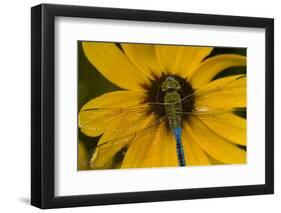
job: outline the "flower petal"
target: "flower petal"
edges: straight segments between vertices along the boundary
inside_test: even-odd
[[[205,124],[213,131],[218,135],[219,135],[229,141],[240,145],[246,146],[246,119],[240,117],[231,113],[218,113],[214,116],[210,115],[201,115],[203,116],[198,115],[198,118],[201,119],[204,124]]]
[[[246,162],[246,152],[235,145],[222,138],[217,135],[212,131],[199,119],[195,117],[191,117],[189,122],[187,126],[188,134],[192,136],[196,141],[201,148],[213,158],[221,162],[229,164],[241,164]]]
[[[164,73],[169,74],[174,74],[174,73],[176,66],[176,58],[178,53],[179,47],[180,46],[172,45],[156,45],[155,48],[156,54],[158,61],[161,66]]]
[[[150,44],[122,44],[122,47],[126,54],[135,66],[151,79],[153,79],[156,77],[160,77],[161,75],[162,69],[158,63],[156,56],[155,50],[155,46]]]
[[[116,154],[118,152],[122,149],[128,146],[135,141],[136,135],[138,135],[138,129],[134,132],[124,132],[126,131],[118,132],[114,132],[110,130],[115,129],[125,129],[125,128],[130,126],[130,124],[126,122],[125,121],[124,123],[122,119],[115,119],[114,121],[108,124],[108,129],[99,140],[98,145],[92,157],[91,164],[92,168],[104,168],[112,159]],[[151,121],[155,116],[151,115],[147,116],[142,118],[142,119],[138,121],[139,129],[142,129],[146,127]]]
[[[137,91],[143,91],[143,86],[149,84],[149,80],[134,66],[123,52],[113,43],[91,42],[82,42],[83,49],[85,54],[88,59],[97,69],[97,70],[109,80],[118,86],[122,88]]]
[[[184,148],[185,156],[187,164],[187,166],[207,165],[210,165],[211,163],[205,153],[197,143],[195,139],[194,139],[192,135],[188,134],[188,132],[185,123],[182,133],[182,141]]]
[[[89,164],[88,164],[89,162],[88,155],[85,145],[82,141],[79,141],[78,144],[78,170],[88,170]]]
[[[176,151],[175,141],[172,135],[168,130],[165,123],[164,123],[159,126],[154,128],[151,133],[146,135],[145,137],[141,138],[133,143],[129,148],[123,161],[122,168],[130,168],[135,167],[139,168],[154,167],[163,167],[178,166]]]
[[[105,143],[107,142],[104,142],[104,146],[99,147],[99,146],[97,146],[95,151],[92,156],[90,162],[90,167],[94,169],[103,169],[110,168],[111,165],[114,157],[117,153],[119,151],[126,145],[125,141],[124,143],[117,141],[116,142],[116,143],[111,142]],[[119,121],[117,120],[112,120],[108,125],[107,127],[110,129],[113,127],[117,126],[119,123]],[[105,135],[104,133],[103,135],[99,141],[98,145],[100,144],[100,142],[102,139],[107,137],[106,133]]]
[[[208,158],[211,164],[214,165],[222,165],[225,164],[215,159],[208,155]]]
[[[161,127],[159,131],[158,136],[157,135],[153,144],[147,157],[143,163],[143,165],[146,165],[152,167],[174,167],[179,166],[176,151],[176,144],[175,139],[171,132],[165,127]]]
[[[244,56],[239,55],[235,54],[222,54],[220,55],[214,56],[207,59],[203,62],[201,64],[197,70],[194,73],[191,78],[190,82],[193,88],[194,89],[195,89],[199,88],[207,83],[213,79],[217,74],[226,69],[231,67],[246,66],[246,57]]]
[[[243,75],[235,75],[233,76],[225,77],[213,81],[200,88],[195,91],[195,108],[198,108],[202,107],[210,109],[208,110],[215,109],[221,109],[223,110],[237,107],[237,108],[241,107],[246,107],[246,77]]]
[[[176,61],[176,66],[174,71],[174,75],[175,74],[183,78],[191,77],[194,72],[199,66],[201,62],[206,56],[210,54],[213,49],[214,48],[208,47],[188,46],[180,46],[178,50]]]
[[[79,126],[82,132],[86,135],[93,137],[100,135],[108,128],[108,124],[112,121],[110,120],[119,119],[123,116],[129,115],[130,113],[121,109],[130,107],[134,108],[140,104],[144,100],[146,95],[144,93],[131,91],[116,91],[114,92],[110,92],[93,99],[84,105],[80,111],[79,116]],[[137,110],[139,115],[143,112],[144,113],[146,112],[146,108],[142,107],[144,108]],[[131,115],[135,110],[130,110]],[[90,110],[92,109],[98,109],[96,110]]]

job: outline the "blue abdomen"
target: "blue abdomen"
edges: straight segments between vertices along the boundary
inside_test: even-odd
[[[185,160],[184,151],[181,139],[182,129],[183,128],[173,128],[172,130],[176,140],[176,147],[178,160],[179,166],[186,166],[186,164]]]

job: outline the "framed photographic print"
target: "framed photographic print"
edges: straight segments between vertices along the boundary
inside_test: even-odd
[[[41,208],[51,208],[174,200],[248,195],[271,194],[274,190],[274,163],[273,149],[274,127],[274,103],[273,80],[274,72],[274,20],[269,18],[261,18],[199,14],[76,6],[42,4],[31,8],[32,70],[32,109],[31,204]]]

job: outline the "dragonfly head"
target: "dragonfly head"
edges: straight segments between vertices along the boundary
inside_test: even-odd
[[[179,90],[181,88],[180,84],[174,77],[170,76],[168,76],[162,84],[161,89],[164,92],[170,90],[168,91],[172,91]]]

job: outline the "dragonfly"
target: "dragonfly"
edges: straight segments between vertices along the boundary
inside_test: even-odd
[[[164,94],[164,102],[152,102],[128,107],[112,108],[101,107],[93,108],[83,108],[80,113],[80,115],[89,117],[86,122],[80,122],[80,128],[88,129],[94,131],[104,131],[107,126],[111,139],[107,140],[106,139],[97,145],[95,154],[99,156],[95,158],[102,158],[105,154],[113,156],[120,151],[120,149],[133,145],[137,141],[144,140],[144,146],[153,146],[153,135],[162,127],[167,127],[172,134],[174,139],[174,145],[176,148],[176,153],[178,164],[178,166],[186,166],[188,156],[185,156],[184,150],[188,147],[184,147],[182,141],[183,121],[186,116],[203,116],[207,119],[220,121],[218,117],[223,114],[228,115],[229,112],[234,112],[233,108],[229,109],[211,108],[205,105],[200,105],[200,101],[206,99],[210,100],[215,97],[222,94],[231,94],[237,87],[237,83],[245,87],[245,75],[234,75],[236,76],[225,77],[229,79],[222,84],[216,86],[211,89],[207,87],[206,89],[196,90],[182,98],[179,92],[181,85],[173,76],[167,76],[160,88]],[[145,124],[143,124],[143,116],[148,116],[152,107],[164,109],[165,112],[163,116],[159,118],[155,116]],[[184,108],[184,101],[193,96],[200,96],[200,100],[196,100],[196,106],[191,109],[193,110],[186,111]],[[109,123],[112,118],[119,124],[126,123],[130,124],[123,128],[115,123],[116,128],[111,128]],[[97,121],[103,124],[101,128],[93,127]],[[234,110],[245,112],[245,108],[244,108]],[[234,100],[240,97],[231,96],[230,98]],[[153,157],[148,154],[147,153],[146,158]],[[227,119],[226,115],[223,119]],[[111,148],[115,146],[115,150]]]

